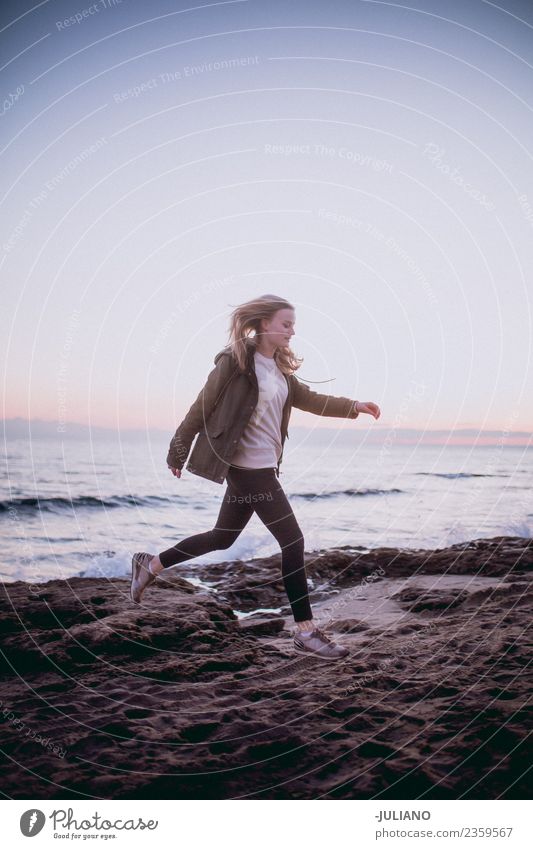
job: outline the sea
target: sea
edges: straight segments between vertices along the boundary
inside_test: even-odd
[[[34,583],[76,576],[125,577],[131,574],[131,555],[136,551],[159,553],[188,536],[214,528],[226,487],[186,472],[177,480],[165,466],[169,439],[157,437],[142,441],[114,437],[91,439],[10,438],[3,444],[0,495],[0,526],[2,530],[1,578],[5,582],[23,580]],[[466,541],[502,535],[531,537],[533,528],[533,447],[501,444],[474,446],[403,444],[390,440],[379,445],[342,437],[295,428],[285,444],[280,479],[304,535],[306,552],[342,547],[360,552],[383,546],[405,549],[435,549]],[[255,513],[231,549],[212,552],[173,567],[174,572],[194,581],[195,565],[255,558],[279,553],[279,545]]]

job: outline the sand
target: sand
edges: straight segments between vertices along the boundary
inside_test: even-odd
[[[530,651],[532,540],[497,536],[431,552],[378,548],[366,554],[349,547],[306,554],[315,619],[352,650],[348,658],[332,664],[293,654],[288,610],[280,576],[280,557],[221,563],[200,568],[181,564],[212,589],[190,583],[173,570],[146,592],[141,608],[129,601],[129,580],[84,577],[31,586],[22,581],[3,585],[0,610],[3,655],[0,670],[2,789],[9,798],[167,798],[388,799],[529,798],[526,770],[531,766]],[[281,612],[246,616],[258,607]]]

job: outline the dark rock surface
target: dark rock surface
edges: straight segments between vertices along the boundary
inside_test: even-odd
[[[280,574],[280,557],[217,564],[188,570],[219,591],[198,590],[172,570],[147,591],[140,608],[130,603],[127,579],[77,578],[30,585],[22,581],[3,585],[0,603],[0,737],[3,793],[10,798],[406,798],[528,798],[527,782],[530,679],[530,648],[532,540],[499,537],[430,552],[378,548],[367,554],[346,548],[306,555],[315,619],[329,621],[329,631],[352,649],[348,659],[331,664],[293,654],[289,619],[269,613],[237,618],[233,610],[287,609]]]

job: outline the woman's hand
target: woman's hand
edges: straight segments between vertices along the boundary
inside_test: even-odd
[[[173,475],[180,479],[181,476],[181,470],[170,466],[168,466]]]
[[[378,405],[372,402],[365,402],[357,401],[357,413],[366,413],[372,415],[377,420],[380,416],[381,413]]]

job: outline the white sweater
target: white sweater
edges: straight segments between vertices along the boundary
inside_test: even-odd
[[[231,464],[247,468],[259,468],[276,467],[281,453],[281,424],[283,407],[287,398],[288,390],[286,379],[273,358],[269,358],[256,351],[254,355],[255,368],[259,389],[259,397],[257,405],[242,435],[241,440],[231,460]]]

